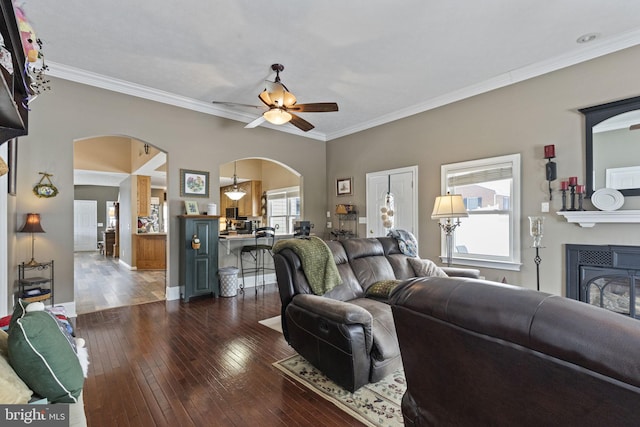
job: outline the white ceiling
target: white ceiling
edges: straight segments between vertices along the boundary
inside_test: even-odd
[[[272,62],[285,65],[281,80],[297,97],[299,102],[338,102],[340,112],[300,114],[317,127],[305,136],[321,140],[330,140],[580,62],[640,43],[640,0],[563,0],[559,1],[517,0],[452,1],[410,0],[395,2],[377,0],[271,1],[229,0],[200,1],[114,0],[25,0],[23,7],[44,47],[43,51],[52,75],[177,105],[248,123],[258,116],[259,110],[226,109],[209,103],[213,100],[260,105],[257,96],[264,87],[264,79],[273,79]],[[577,37],[589,33],[601,34],[596,40],[585,44],[576,43]],[[289,124],[274,128],[282,131],[303,134]]]

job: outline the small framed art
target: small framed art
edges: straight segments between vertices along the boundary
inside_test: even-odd
[[[200,171],[180,169],[180,196],[200,197],[209,198],[209,172],[205,171]]]
[[[199,210],[197,202],[188,200],[184,202],[185,204],[186,215],[199,215]]]
[[[352,195],[352,178],[339,178],[341,179],[337,179],[336,186],[336,195],[339,196],[348,195]]]

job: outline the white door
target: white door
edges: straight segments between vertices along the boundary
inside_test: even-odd
[[[93,251],[97,250],[97,200],[74,200],[74,251]]]
[[[367,222],[367,237],[378,237],[387,235],[382,223],[380,208],[384,206],[385,196],[389,188],[394,197],[395,213],[394,228],[410,231],[417,237],[418,232],[417,191],[417,166],[403,168],[366,174],[366,184],[367,198],[366,202]]]

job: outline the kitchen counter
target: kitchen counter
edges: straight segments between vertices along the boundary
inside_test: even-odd
[[[143,270],[166,269],[166,233],[135,233],[133,239],[135,259],[134,264],[138,270]]]

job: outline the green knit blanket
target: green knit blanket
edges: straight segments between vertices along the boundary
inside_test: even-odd
[[[331,251],[325,242],[321,239],[312,235],[309,239],[290,239],[280,240],[275,243],[273,247],[273,252],[277,253],[285,249],[290,249],[300,258],[302,269],[314,294],[318,295],[322,295],[342,283],[340,276]]]

